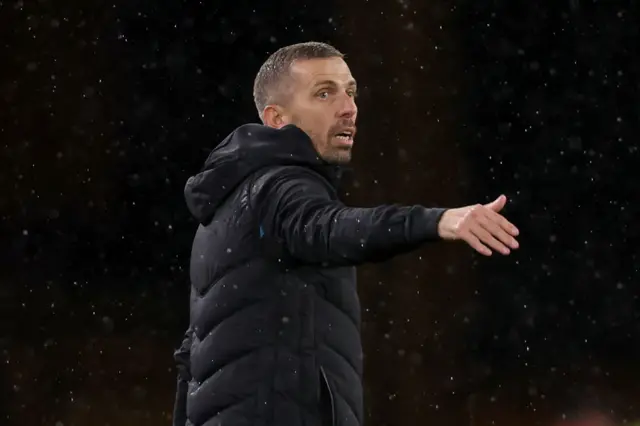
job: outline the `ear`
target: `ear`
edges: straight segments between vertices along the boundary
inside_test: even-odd
[[[276,105],[269,105],[264,108],[263,114],[263,122],[266,126],[274,128],[279,129],[290,123],[289,120],[280,107]]]

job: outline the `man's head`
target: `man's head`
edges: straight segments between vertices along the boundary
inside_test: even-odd
[[[331,163],[347,163],[351,158],[351,150],[356,131],[357,108],[355,103],[356,83],[344,59],[344,55],[332,46],[316,42],[309,42],[284,47],[272,54],[262,66],[256,77],[254,85],[254,100],[262,122],[269,127],[280,128],[291,123],[302,129],[311,139],[320,156]]]

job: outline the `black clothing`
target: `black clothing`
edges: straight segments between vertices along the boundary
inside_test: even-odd
[[[360,339],[360,307],[356,289],[355,266],[364,262],[381,261],[416,248],[424,242],[437,239],[437,224],[444,209],[428,209],[421,206],[383,206],[372,208],[348,208],[338,201],[337,188],[341,170],[320,160],[308,136],[294,125],[278,130],[250,123],[238,128],[213,150],[200,173],[188,180],[185,190],[186,204],[200,224],[193,242],[190,269],[191,282],[190,326],[182,346],[175,354],[179,365],[178,388],[173,425],[270,426],[357,426],[363,424],[364,414],[362,396],[362,351]]]

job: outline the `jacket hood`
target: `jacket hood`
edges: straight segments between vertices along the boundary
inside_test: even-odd
[[[341,173],[340,167],[331,165],[319,156],[307,134],[296,126],[290,125],[277,129],[258,124],[247,124],[238,128],[223,140],[209,155],[200,173],[188,179],[184,191],[186,202],[191,214],[201,223],[206,224],[211,220],[215,212],[231,193],[249,176],[260,169],[271,166],[296,165],[308,167],[320,173],[336,187]]]

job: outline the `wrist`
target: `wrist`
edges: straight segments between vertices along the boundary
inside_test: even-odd
[[[409,222],[408,239],[411,241],[421,242],[439,240],[439,223],[445,210],[440,208],[428,208],[421,206],[415,206],[412,209],[411,218]]]
[[[439,237],[446,240],[451,240],[455,239],[455,233],[451,221],[452,210],[447,208],[442,215],[438,223],[437,230]]]

